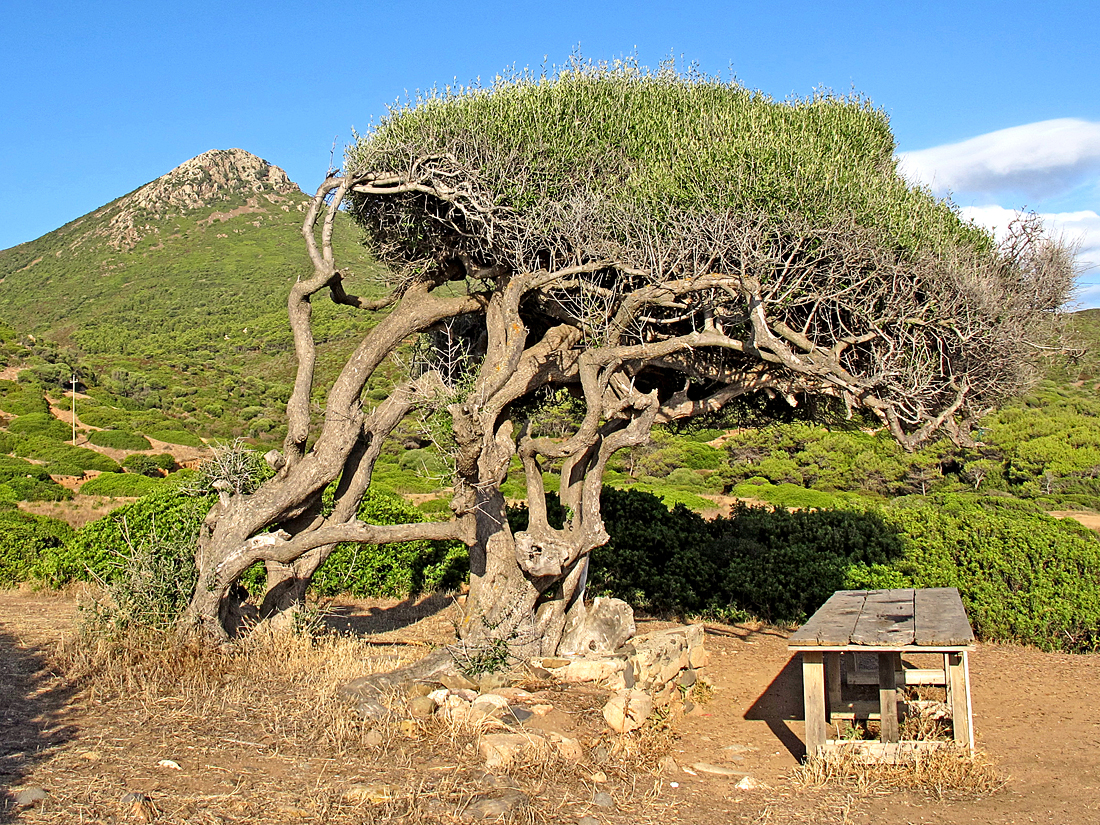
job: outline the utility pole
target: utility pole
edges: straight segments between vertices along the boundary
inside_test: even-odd
[[[71,377],[72,391],[72,440],[73,446],[76,446],[76,414],[75,410],[76,392],[76,388],[77,378],[76,380],[75,372]]]

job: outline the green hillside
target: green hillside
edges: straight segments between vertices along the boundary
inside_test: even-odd
[[[0,321],[21,333],[25,347],[45,338],[56,345],[57,380],[68,380],[70,368],[78,367],[86,384],[133,401],[139,407],[155,407],[205,435],[274,437],[289,388],[294,362],[284,307],[289,288],[298,276],[310,271],[299,231],[308,199],[281,169],[237,149],[204,153],[139,189],[36,240],[0,252]],[[369,319],[320,299],[314,314],[323,375],[357,341]],[[359,249],[351,224],[340,222],[336,238],[353,274],[348,288],[371,295],[373,265]]]

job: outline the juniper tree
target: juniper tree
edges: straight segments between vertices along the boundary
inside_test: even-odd
[[[1073,281],[1072,257],[1033,221],[1023,221],[1002,244],[897,173],[888,118],[864,99],[821,94],[781,103],[733,83],[673,71],[574,64],[550,77],[521,73],[484,87],[438,90],[396,108],[349,149],[343,167],[319,187],[302,227],[314,274],[292,288],[288,310],[299,364],[283,451],[269,455],[277,474],[252,493],[225,491],[206,521],[196,554],[201,577],[188,616],[216,637],[225,633],[219,617],[236,577],[257,560],[267,563],[269,589],[262,609],[269,614],[300,600],[312,574],[336,543],[458,538],[470,546],[471,586],[460,634],[469,640],[505,639],[521,652],[555,652],[567,624],[582,619],[588,553],[607,540],[599,504],[603,471],[615,451],[646,442],[653,425],[720,409],[740,396],[765,393],[796,405],[824,398],[846,410],[868,410],[908,450],[942,431],[961,444],[981,412],[1030,385],[1038,346],[1046,343]],[[432,405],[448,417],[454,464],[453,518],[449,522],[376,526],[355,519],[384,440],[417,405]],[[352,309],[383,313],[328,389],[322,422],[311,428],[315,352],[309,302],[323,292]],[[348,294],[331,238],[341,208],[361,225],[371,251],[392,275],[388,298],[372,303]],[[362,390],[383,361],[415,334],[435,348],[384,401],[370,408]],[[583,401],[583,414],[572,432],[550,438],[531,424],[532,399],[565,389]],[[500,486],[517,455],[526,475],[529,527],[512,534]],[[559,473],[564,526],[551,527],[543,475],[550,467]],[[322,493],[332,486],[334,506],[322,507]]]

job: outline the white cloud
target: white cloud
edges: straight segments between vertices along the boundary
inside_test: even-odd
[[[1076,302],[1083,308],[1100,307],[1100,283],[1095,282],[1100,275],[1100,214],[1091,209],[1072,212],[1040,214],[1048,232],[1078,246],[1077,262],[1082,271]],[[997,238],[1003,237],[1010,223],[1022,214],[1019,210],[1010,209],[997,205],[975,207],[965,207],[960,210],[962,217],[992,229]]]
[[[1064,193],[1096,177],[1100,172],[1100,124],[1073,118],[1062,118],[1003,129],[957,143],[898,154],[900,172],[912,181],[926,185],[941,194],[948,191],[981,194],[1020,192],[1033,199],[1040,199]]]

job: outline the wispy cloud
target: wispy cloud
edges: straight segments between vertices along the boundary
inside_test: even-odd
[[[1100,123],[1064,117],[996,131],[957,143],[899,154],[900,170],[909,180],[926,185],[941,194],[949,191],[983,195],[1018,193],[1037,200],[1062,194],[1090,181],[1100,172]]]

